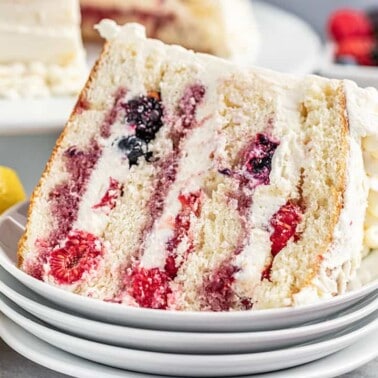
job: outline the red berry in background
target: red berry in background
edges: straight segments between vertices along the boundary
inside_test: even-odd
[[[335,41],[339,42],[351,37],[364,37],[373,35],[373,27],[372,23],[370,19],[364,12],[356,10],[350,9],[342,9],[333,13],[330,18],[328,22],[328,33]]]
[[[346,56],[354,58],[358,64],[363,65],[374,65],[374,54],[376,43],[372,37],[351,37],[340,42],[336,48],[335,57],[336,55],[336,60],[340,60],[341,58]]]

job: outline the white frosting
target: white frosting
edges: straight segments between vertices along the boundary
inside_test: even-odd
[[[378,279],[378,249],[376,249],[371,251],[371,253],[363,259],[360,268],[358,269],[356,277],[352,280],[348,286],[348,290],[354,290],[359,288],[373,281]]]
[[[37,0],[29,3],[15,3],[7,0],[0,3],[0,97],[12,98],[23,97],[38,97],[52,95],[76,94],[82,87],[85,81],[87,74],[84,51],[82,46],[80,30],[80,14],[77,0],[68,0],[62,1],[57,5],[50,1]]]
[[[350,122],[356,132],[363,137],[362,142],[363,153],[365,169],[368,179],[368,183],[369,193],[367,210],[365,218],[365,234],[364,241],[365,251],[369,251],[378,247],[378,158],[378,133],[377,129],[378,121],[378,95],[376,89],[372,88],[363,89],[359,88],[353,83],[347,82],[346,88],[347,90],[348,106]]]

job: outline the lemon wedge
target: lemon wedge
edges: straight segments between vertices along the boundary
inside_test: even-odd
[[[9,208],[17,203],[26,199],[25,191],[20,181],[16,172],[8,167],[0,166],[0,214]]]

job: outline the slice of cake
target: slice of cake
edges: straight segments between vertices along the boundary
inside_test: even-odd
[[[98,39],[98,34],[93,27],[104,18],[112,19],[121,24],[128,22],[138,22],[146,26],[148,37],[160,39],[168,44],[177,44],[197,51],[204,52],[239,61],[251,63],[257,51],[258,35],[250,0],[162,0],[80,0],[81,4],[83,22],[82,26],[84,38],[92,40]]]
[[[80,12],[78,0],[62,0],[58,1],[44,0],[0,0],[0,97],[36,97],[41,96],[75,94],[79,92],[86,79],[86,68],[80,32]]]
[[[257,69],[245,70],[218,58],[194,53],[145,38],[143,27],[136,25],[118,26],[108,19],[99,25],[101,33],[108,41],[98,62],[57,145],[32,198],[26,232],[19,245],[19,264],[24,271],[38,279],[75,293],[112,302],[157,309],[228,311],[300,305],[343,293],[360,263],[363,240],[363,227],[368,191],[361,146],[362,137],[377,138],[378,96],[374,89],[361,90],[353,82],[324,79],[316,76],[298,77]]]

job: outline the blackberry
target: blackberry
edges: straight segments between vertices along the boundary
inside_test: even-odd
[[[269,177],[271,169],[272,161],[273,156],[277,147],[280,144],[272,140],[266,135],[262,134],[257,134],[254,140],[250,146],[246,155],[246,162],[245,164],[247,172],[252,175],[253,178],[257,180],[262,184],[266,185],[269,184]]]
[[[148,152],[148,147],[147,143],[143,140],[134,135],[131,136],[124,137],[118,141],[118,148],[128,157],[130,167],[138,164],[138,159],[141,157],[145,157],[147,162],[151,156],[151,152]]]
[[[162,116],[163,118],[163,107],[160,99],[160,95],[154,92],[146,96],[142,95],[131,100],[124,105],[126,113],[126,121],[131,125],[135,127],[136,133],[135,133],[138,138],[148,143],[155,138],[156,134],[163,125]]]

